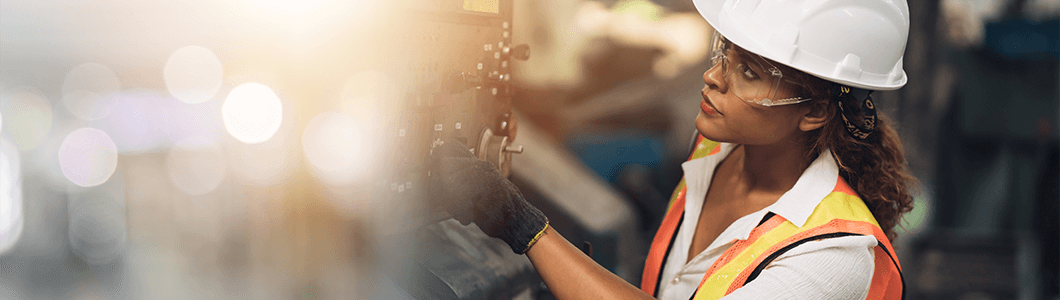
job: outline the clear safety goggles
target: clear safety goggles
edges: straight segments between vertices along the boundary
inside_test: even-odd
[[[776,97],[781,84],[800,85],[794,82],[785,79],[780,69],[761,56],[744,50],[738,51],[736,46],[719,33],[715,32],[711,44],[712,61],[710,73],[719,66],[728,90],[744,101],[765,106],[774,106],[800,103],[811,100],[811,98],[798,97],[778,99]]]

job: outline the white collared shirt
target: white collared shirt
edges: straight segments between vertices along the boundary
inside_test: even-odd
[[[833,190],[839,177],[838,168],[830,152],[825,151],[806,169],[792,188],[781,196],[775,203],[759,211],[743,216],[730,225],[702,252],[688,261],[688,251],[715,168],[736,146],[732,144],[721,142],[719,153],[682,163],[687,187],[684,217],[662,270],[658,293],[659,299],[689,299],[700,283],[707,269],[738,239],[746,239],[768,211],[772,212],[801,227],[822,199]],[[810,242],[796,247],[777,258],[752,282],[728,295],[723,299],[866,299],[874,268],[874,247],[878,244],[873,236],[849,236]]]

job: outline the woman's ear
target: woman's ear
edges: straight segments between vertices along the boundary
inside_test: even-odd
[[[799,125],[800,130],[806,132],[818,129],[824,126],[824,125],[828,120],[828,106],[831,101],[812,101],[809,106],[809,108],[803,115],[800,120]]]

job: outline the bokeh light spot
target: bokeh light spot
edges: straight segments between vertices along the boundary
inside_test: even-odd
[[[181,147],[173,147],[167,157],[166,164],[170,180],[176,188],[187,194],[195,196],[206,194],[216,189],[223,180],[226,174],[226,166],[221,149],[217,147],[210,147],[195,149],[189,149]],[[189,144],[202,144],[202,142],[192,142]]]
[[[115,72],[108,67],[98,63],[85,63],[74,68],[68,72],[63,84],[62,90],[63,94],[62,101],[68,111],[79,118],[86,120],[95,120],[107,116],[117,103],[114,97],[120,90],[120,82]]]
[[[905,234],[917,234],[923,231],[929,226],[931,217],[933,200],[929,193],[921,193],[914,196],[912,210],[902,216],[899,228]]]
[[[221,87],[223,74],[223,65],[212,50],[198,46],[187,46],[179,49],[170,55],[163,72],[165,83],[170,93],[176,98],[185,103],[200,103],[211,99]]]
[[[14,142],[24,151],[36,148],[51,128],[53,119],[51,104],[45,98],[35,91],[31,90],[21,90],[0,96],[0,110],[6,116],[3,127],[5,131],[9,133]]]
[[[263,84],[257,83],[245,83],[234,88],[229,94],[222,107],[222,117],[227,131],[235,138],[243,143],[252,144],[264,142],[273,136],[280,126],[282,119],[282,105],[278,97],[273,90]]]
[[[73,183],[85,187],[96,186],[107,181],[115,171],[117,164],[117,148],[113,140],[104,131],[93,128],[81,128],[70,133],[63,141],[58,152],[60,167],[64,176]]]
[[[303,150],[317,175],[327,183],[334,185],[343,185],[353,183],[356,179],[361,179],[373,169],[373,164],[376,160],[375,154],[372,150],[378,146],[362,128],[366,128],[352,117],[344,114],[329,112],[314,117],[307,125],[302,137]]]

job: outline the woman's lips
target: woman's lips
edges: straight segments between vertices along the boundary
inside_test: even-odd
[[[709,102],[708,98],[704,92],[703,94],[703,101],[701,101],[700,106],[702,110],[703,111],[708,114],[720,114],[713,105]]]
[[[713,115],[714,114],[718,114],[718,113],[710,104],[705,101],[704,101],[700,103],[701,108],[705,113]]]

